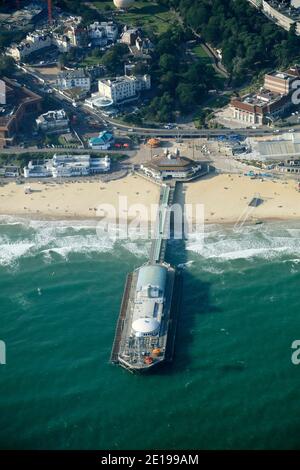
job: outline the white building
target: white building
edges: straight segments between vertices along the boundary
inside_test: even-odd
[[[51,170],[54,178],[61,177],[83,176],[87,176],[93,174],[108,172],[110,169],[110,158],[107,156],[103,158],[93,158],[89,155],[58,155],[54,154],[51,164],[52,166]]]
[[[36,124],[38,129],[49,134],[64,132],[70,132],[69,125],[69,119],[65,111],[62,109],[60,110],[56,110],[50,111],[39,116],[36,120]]]
[[[113,101],[114,104],[133,99],[137,96],[140,91],[147,90],[151,89],[151,78],[148,74],[141,76],[128,76],[116,77],[115,79],[105,80],[98,80],[98,86],[99,96],[107,98]]]
[[[30,54],[39,50],[46,47],[50,47],[52,44],[52,38],[51,34],[47,33],[38,32],[34,32],[27,35],[25,39],[19,44],[14,44],[6,50],[9,56],[10,54],[16,61],[20,61]]]
[[[43,162],[43,163],[36,161],[29,161],[27,167],[24,167],[24,177],[27,178],[35,178],[52,177],[52,173],[50,169],[47,166],[47,161]]]
[[[102,46],[106,46],[108,42],[115,42],[118,37],[118,28],[116,24],[112,22],[95,22],[90,24],[88,28],[88,36],[91,40],[94,45]]]
[[[55,178],[85,176],[101,173],[105,173],[109,171],[111,166],[110,158],[107,156],[103,158],[98,158],[100,157],[93,158],[89,155],[59,155],[55,154],[51,160],[46,160],[43,163],[30,161],[27,167],[24,168],[24,178],[31,178],[51,177]]]
[[[56,84],[59,89],[64,90],[75,88],[80,88],[87,92],[89,92],[91,88],[91,80],[89,75],[82,69],[76,69],[78,70],[66,71],[60,72],[57,77]]]
[[[167,268],[163,266],[153,266],[147,265],[141,267],[138,274],[135,297],[133,301],[132,334],[135,336],[140,338],[149,336],[152,337],[158,335],[161,325],[164,312],[164,308],[166,300]]]
[[[171,179],[188,181],[205,174],[209,171],[209,167],[201,165],[201,162],[190,159],[179,155],[178,149],[175,155],[174,155],[167,151],[162,156],[154,158],[149,163],[145,163],[140,166],[140,170],[147,176],[157,180],[169,180]]]
[[[42,49],[53,45],[58,47],[61,52],[67,52],[71,46],[70,41],[68,37],[64,35],[60,35],[56,33],[52,33],[48,31],[37,31],[27,35],[25,39],[19,44],[14,44],[7,49],[7,54],[13,57],[17,61],[22,61],[26,57],[33,53]]]

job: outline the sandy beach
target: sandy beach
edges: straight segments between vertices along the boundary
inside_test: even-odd
[[[116,209],[116,219],[133,219],[139,211],[141,220],[155,220],[155,212],[151,211],[151,205],[158,204],[160,189],[158,185],[137,176],[128,176],[128,177],[107,183],[97,180],[73,182],[66,181],[61,183],[49,182],[35,182],[23,185],[16,185],[13,181],[0,187],[0,214],[7,215],[27,216],[38,219],[60,219],[75,218],[87,219],[105,216],[111,219],[111,210]],[[31,194],[25,194],[25,189],[30,185]],[[111,204],[112,208],[104,207]],[[143,205],[140,211],[138,205]],[[99,205],[102,209],[99,212]]]
[[[245,176],[237,175],[220,174],[215,176],[210,176],[184,186],[184,195],[185,203],[190,204],[204,204],[204,218],[207,223],[236,223],[244,220],[249,222],[259,220],[265,221],[270,220],[277,220],[300,219],[300,194],[297,190],[297,182],[293,181],[251,179]],[[261,204],[257,207],[249,207],[249,204],[254,197],[261,199]]]
[[[53,182],[30,182],[31,194],[25,194],[24,190],[26,185],[17,185],[13,181],[0,187],[0,214],[32,217],[38,219],[57,219],[78,218],[87,219],[108,215],[109,208],[105,208],[106,203],[116,209],[117,219],[127,219],[131,220],[139,213],[142,220],[154,220],[156,215],[155,207],[159,199],[159,186],[136,175],[132,175],[119,180],[103,183],[99,180],[57,183]],[[223,174],[210,176],[183,186],[183,200],[188,204],[204,204],[204,217],[206,223],[234,223],[245,220],[249,221],[270,220],[300,219],[300,194],[297,190],[297,183],[293,181],[285,181],[278,180],[270,181],[257,179],[253,180],[244,176]],[[262,201],[259,207],[249,208],[249,203],[253,197],[259,197]],[[104,212],[96,210],[102,205]]]

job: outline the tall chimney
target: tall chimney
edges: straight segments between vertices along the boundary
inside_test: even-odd
[[[51,26],[52,23],[52,0],[48,0],[48,21]]]

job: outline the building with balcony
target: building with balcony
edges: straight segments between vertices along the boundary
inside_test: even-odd
[[[24,178],[33,178],[50,177],[57,178],[87,176],[95,174],[110,172],[111,165],[110,158],[107,156],[103,158],[97,157],[92,157],[89,155],[59,155],[55,154],[52,159],[42,161],[30,161],[28,165],[24,169]]]
[[[71,47],[70,39],[66,35],[62,35],[48,31],[41,31],[32,32],[28,34],[25,39],[18,44],[12,44],[5,52],[18,62],[23,61],[31,54],[33,53],[54,45],[62,52],[67,52]]]
[[[110,100],[115,104],[121,103],[135,99],[141,91],[148,90],[151,88],[151,76],[147,74],[142,76],[127,76],[117,77],[113,79],[105,80],[98,80],[98,91],[100,97],[104,97]]]
[[[39,130],[47,134],[51,134],[62,133],[70,132],[69,125],[69,119],[65,111],[63,109],[50,111],[41,115],[36,119],[36,123],[38,130]]]

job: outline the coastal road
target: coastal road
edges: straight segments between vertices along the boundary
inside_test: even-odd
[[[238,134],[244,136],[251,137],[267,135],[277,135],[289,131],[285,128],[275,129],[266,127],[254,129],[253,128],[247,129],[243,128],[231,130],[222,128],[208,129],[205,128],[197,129],[190,127],[179,127],[172,129],[166,129],[162,127],[154,128],[131,127],[130,125],[122,124],[115,120],[107,117],[102,114],[82,104],[78,104],[78,107],[73,107],[71,102],[64,96],[54,90],[50,97],[59,103],[59,105],[76,114],[92,115],[102,125],[109,124],[121,132],[131,135],[135,135],[149,137],[182,138],[207,138],[224,135]],[[28,86],[34,91],[43,96],[49,96],[34,80],[38,80],[38,75],[29,67],[18,67],[21,72]],[[300,130],[300,125],[293,125],[294,130]]]

